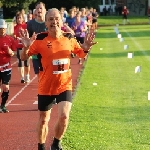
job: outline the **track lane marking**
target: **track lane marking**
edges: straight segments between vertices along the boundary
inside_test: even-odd
[[[12,97],[7,103],[6,106],[11,105],[9,104],[17,98],[17,96],[18,96],[30,85],[33,81],[34,80],[38,77],[35,75],[30,81],[29,83],[28,83],[22,88],[21,89],[18,93],[17,91],[17,94]]]

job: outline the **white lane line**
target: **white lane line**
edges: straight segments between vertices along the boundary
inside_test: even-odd
[[[12,65],[12,66],[16,64],[17,63],[19,62],[17,61],[16,61],[10,65]]]
[[[8,104],[11,105],[24,105],[22,104]]]
[[[7,107],[15,98],[16,100],[16,97],[20,95],[30,84],[33,80],[35,80],[37,76],[35,75],[31,80],[31,81],[24,86],[19,92],[10,99],[6,105]]]
[[[38,101],[36,101],[32,104],[38,104]]]
[[[124,29],[123,29],[126,33],[131,39],[134,43],[139,49],[143,54],[145,57],[146,55],[146,57],[150,62],[150,59],[147,53],[146,54],[146,50],[145,52],[142,46],[141,48],[141,45],[133,38],[131,34]]]

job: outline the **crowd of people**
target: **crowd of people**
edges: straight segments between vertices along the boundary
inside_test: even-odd
[[[35,5],[35,9],[26,14],[23,8],[21,11],[16,12],[16,15],[13,19],[14,27],[14,31],[13,35],[6,35],[7,28],[7,24],[4,19],[0,19],[0,73],[1,95],[2,101],[1,99],[0,113],[6,113],[10,111],[6,107],[6,103],[8,99],[9,95],[9,83],[11,79],[11,73],[12,69],[11,64],[11,57],[14,56],[14,51],[16,51],[18,62],[18,68],[20,76],[20,84],[30,82],[30,59],[32,56],[32,60],[34,71],[38,78],[38,101],[39,119],[37,124],[38,146],[38,150],[45,150],[45,144],[48,132],[48,124],[50,117],[51,110],[54,100],[58,106],[58,118],[56,118],[56,123],[55,128],[54,139],[50,148],[52,150],[62,150],[61,141],[66,130],[68,125],[69,117],[70,112],[72,104],[72,77],[70,65],[71,57],[79,57],[79,64],[82,64],[82,58],[85,58],[93,45],[94,45],[98,42],[94,42],[95,36],[95,31],[98,28],[97,21],[98,14],[95,9],[91,8],[90,9],[84,8],[80,9],[74,6],[67,12],[63,7],[59,10],[55,8],[50,9],[46,10],[45,4],[43,2],[39,2]]]

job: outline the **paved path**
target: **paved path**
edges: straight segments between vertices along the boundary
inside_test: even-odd
[[[7,102],[7,108],[8,108],[10,112],[5,114],[4,113],[0,113],[0,150],[37,150],[37,144],[36,127],[36,123],[38,119],[37,102],[37,78],[34,74],[32,67],[32,62],[31,65],[31,72],[30,76],[31,82],[28,84],[21,84],[17,66],[17,60],[14,56],[12,59],[13,72],[12,73],[12,79],[10,85],[10,94],[9,99]],[[49,134],[46,143],[46,147],[48,150],[53,136],[53,128],[55,123],[55,119],[57,116],[57,105],[54,105],[52,110],[51,119],[49,123]],[[78,75],[81,69],[82,69],[82,65],[78,65],[78,58],[73,58],[71,61],[71,65],[73,77],[73,87],[75,88],[77,81]]]

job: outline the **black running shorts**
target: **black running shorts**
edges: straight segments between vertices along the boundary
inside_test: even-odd
[[[0,80],[2,84],[9,85],[9,84],[11,77],[11,72],[13,71],[9,70],[8,71],[2,72],[0,70]]]
[[[67,101],[72,102],[72,91],[70,90],[66,90],[68,91],[65,91],[61,93],[58,95],[50,95],[52,96],[48,95],[38,95],[38,110],[41,111],[47,111],[51,109],[54,101],[55,99],[57,104],[62,101]]]

